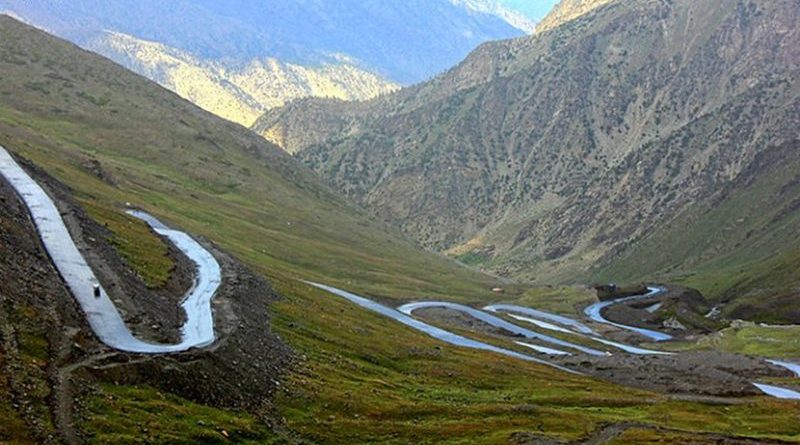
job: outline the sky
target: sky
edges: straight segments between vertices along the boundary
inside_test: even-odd
[[[541,20],[553,7],[560,0],[500,0],[501,3],[510,8],[514,9],[523,13],[534,20]]]

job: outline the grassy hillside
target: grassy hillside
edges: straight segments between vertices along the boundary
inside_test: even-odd
[[[165,90],[101,58],[27,28],[3,16],[2,53],[3,82],[0,86],[0,143],[18,155],[28,158],[74,189],[76,196],[112,207],[128,202],[141,206],[188,231],[212,239],[249,263],[256,263],[276,273],[370,288],[377,294],[386,283],[393,284],[396,298],[420,290],[465,297],[487,295],[491,280],[438,255],[423,252],[417,246],[370,220],[366,213],[343,200],[282,151],[239,126],[213,117]]]
[[[225,364],[217,349],[184,357],[164,358],[167,372],[147,378],[147,366],[123,359],[113,368],[76,373],[74,424],[74,441],[92,443],[230,443],[405,444],[409,443],[490,444],[524,443],[546,438],[563,440],[586,439],[603,432],[606,424],[635,420],[644,434],[658,435],[662,426],[701,443],[714,443],[715,438],[704,433],[798,441],[797,405],[759,397],[727,405],[672,399],[489,354],[448,346],[296,281],[296,277],[317,279],[386,299],[416,297],[485,300],[491,280],[419,249],[383,228],[323,186],[285,154],[239,127],[211,116],[166,91],[102,59],[11,20],[0,17],[0,143],[62,181],[85,208],[120,238],[116,248],[141,270],[159,258],[128,247],[157,243],[150,233],[131,228],[118,213],[125,201],[144,207],[171,224],[218,245],[270,280],[284,298],[271,306],[272,324],[254,327],[253,333],[275,331],[294,349],[295,358],[274,399],[262,400],[253,407],[234,400],[221,407],[208,396]],[[0,380],[0,392],[1,442],[55,442],[68,422],[53,413],[63,408],[54,388],[62,383],[54,372],[69,358],[56,355],[65,321],[81,324],[81,316],[62,289],[58,277],[40,269],[47,260],[30,246],[15,253],[0,247],[2,286],[22,286],[26,291],[14,302],[0,292],[1,366],[10,383]],[[4,214],[0,232],[21,244],[36,244]],[[171,379],[189,373],[190,388],[168,388],[158,376]],[[24,259],[39,263],[33,279],[13,267]],[[233,301],[244,308],[258,296],[244,295]],[[229,381],[230,388],[251,392],[244,382]],[[199,361],[207,368],[191,375]]]

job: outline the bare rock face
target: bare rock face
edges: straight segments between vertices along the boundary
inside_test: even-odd
[[[670,317],[670,318],[664,321],[663,324],[664,327],[670,329],[682,331],[686,331],[688,329],[675,317]]]
[[[493,252],[480,266],[497,272],[539,282],[587,280],[632,281],[661,272],[689,271],[716,258],[757,258],[786,251],[799,243],[793,203],[800,197],[795,181],[800,161],[798,78],[800,5],[792,0],[566,1],[553,13],[551,29],[526,38],[484,45],[458,66],[431,81],[376,100],[353,104],[311,100],[278,109],[261,118],[256,129],[278,133],[290,151],[344,192],[429,247],[459,256],[477,252]]]
[[[569,21],[574,20],[591,12],[598,8],[610,3],[614,0],[561,0],[554,8],[541,22],[536,25],[537,32],[544,32],[555,28]]]

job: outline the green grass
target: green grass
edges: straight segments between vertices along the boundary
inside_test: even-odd
[[[55,430],[49,408],[51,392],[48,370],[49,346],[48,337],[49,321],[43,313],[25,302],[5,300],[0,310],[3,319],[13,327],[8,338],[2,340],[14,343],[15,367],[7,367],[6,358],[10,351],[5,351],[0,343],[0,375],[0,413],[2,420],[0,428],[0,441],[5,435],[13,443],[23,443],[32,438],[26,422],[37,422],[40,432],[51,435]],[[9,406],[12,399],[10,381],[13,377],[16,385],[17,397],[24,396],[24,412]]]
[[[88,200],[82,200],[81,205],[93,219],[111,231],[112,235],[110,240],[113,245],[130,266],[142,279],[149,288],[159,288],[166,284],[175,265],[169,256],[166,244],[142,221],[127,215],[123,211]]]
[[[485,263],[491,259],[487,256],[477,252],[468,252],[461,255],[456,256],[457,260],[466,265],[473,266],[477,266]]]
[[[651,393],[625,388],[588,378],[568,375],[548,368],[497,355],[448,346],[372,313],[364,311],[339,298],[294,282],[277,280],[278,288],[288,298],[274,307],[276,328],[305,358],[297,372],[292,374],[279,401],[289,426],[313,442],[331,444],[421,444],[434,443],[457,444],[507,444],[511,435],[518,432],[533,432],[561,440],[576,440],[587,436],[602,423],[630,421],[694,432],[712,432],[755,437],[776,437],[799,442],[800,426],[795,423],[799,405],[762,398],[730,406],[672,401]]]
[[[687,349],[712,349],[764,357],[796,359],[800,358],[800,327],[767,327],[756,325],[749,325],[742,327],[731,327],[704,337],[695,342],[682,345]]]
[[[595,291],[582,286],[558,286],[556,287],[538,287],[526,290],[521,297],[508,303],[530,307],[546,311],[574,316],[579,313],[578,308],[596,300]]]
[[[800,268],[800,248],[762,260],[740,265],[702,268],[696,273],[676,280],[688,286],[703,289],[713,301],[725,297],[732,297],[737,304],[727,310],[729,315],[767,323],[778,323],[785,322],[787,313],[792,312],[800,315],[800,276],[797,272]]]
[[[205,237],[273,282],[284,299],[272,306],[274,330],[297,351],[299,362],[286,377],[275,406],[291,432],[305,442],[325,444],[507,444],[512,433],[524,431],[542,432],[565,441],[584,437],[602,423],[629,420],[693,431],[724,431],[730,434],[798,440],[797,405],[759,397],[731,407],[665,400],[662,396],[572,375],[513,359],[446,345],[297,281],[298,277],[325,282],[381,300],[442,299],[472,303],[496,301],[495,280],[416,246],[339,198],[295,162],[244,129],[211,117],[171,94],[112,65],[6,21],[0,24],[0,97],[0,144],[28,159],[71,188],[98,220],[120,225],[113,233],[131,238],[130,246],[154,241],[150,232],[135,230],[102,209],[116,209],[125,201],[141,207],[192,235]],[[83,401],[88,411],[80,426],[96,444],[143,440],[152,435],[157,443],[220,442],[219,427],[245,442],[268,443],[278,440],[250,414],[200,405],[151,388],[99,384],[93,397]],[[588,293],[575,289],[534,290],[507,287],[506,298],[559,312],[572,313],[573,306],[590,298]],[[151,265],[160,256],[139,253],[131,246],[127,258]],[[105,182],[84,166],[94,160],[113,181]],[[64,83],[46,75],[52,72],[71,80]],[[27,348],[36,355],[41,344],[34,341]],[[36,83],[36,88],[26,88],[24,82]]]
[[[117,386],[105,384],[100,386],[87,401],[85,423],[82,427],[86,431],[91,431],[91,436],[87,442],[91,444],[135,444],[146,443],[169,444],[223,444],[227,443],[273,445],[286,443],[273,433],[260,421],[248,413],[217,409],[195,403],[146,386]]]

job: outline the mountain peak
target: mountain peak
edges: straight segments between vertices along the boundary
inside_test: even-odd
[[[552,29],[564,23],[571,21],[584,15],[596,9],[611,3],[616,0],[561,0],[554,8],[537,26],[537,32],[541,32]]]
[[[475,12],[488,14],[496,16],[502,19],[514,27],[528,34],[534,33],[536,27],[536,23],[524,15],[504,6],[496,0],[450,0],[454,5],[464,7]]]

